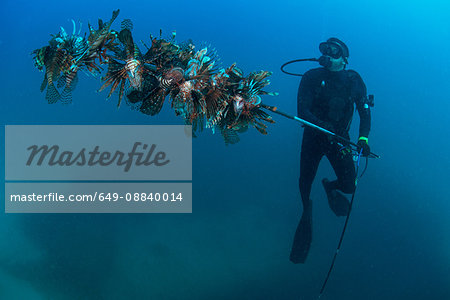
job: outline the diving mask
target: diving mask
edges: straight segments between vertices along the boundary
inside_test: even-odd
[[[319,45],[319,49],[322,54],[326,56],[330,56],[332,58],[337,59],[343,56],[343,53],[342,48],[337,45],[333,43],[328,42],[324,42]]]

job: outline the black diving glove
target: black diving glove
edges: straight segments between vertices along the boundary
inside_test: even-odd
[[[359,152],[362,148],[362,154],[363,156],[367,156],[371,153],[370,148],[370,146],[368,144],[368,138],[364,137],[360,137],[357,143]]]

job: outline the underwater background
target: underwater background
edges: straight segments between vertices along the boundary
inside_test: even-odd
[[[30,52],[47,44],[51,34],[56,34],[61,26],[71,31],[71,19],[83,22],[83,32],[99,18],[107,20],[114,9],[122,9],[112,28],[119,28],[121,19],[130,18],[134,24],[133,37],[149,42],[149,34],[158,35],[160,27],[167,36],[177,29],[177,41],[192,39],[197,46],[210,45],[215,48],[224,67],[236,62],[246,73],[258,70],[272,70],[271,84],[266,90],[280,92],[276,97],[264,96],[263,101],[295,115],[297,89],[300,78],[284,75],[278,67],[290,59],[319,57],[318,44],[332,36],[342,39],[350,49],[349,67],[359,72],[375,100],[369,144],[382,159],[370,160],[367,172],[359,182],[349,227],[334,269],[322,299],[450,299],[450,144],[448,140],[450,101],[450,33],[449,4],[445,1],[235,1],[46,1],[40,2],[3,0],[0,4],[1,124],[184,124],[166,104],[159,116],[151,117],[132,110],[124,104],[117,110],[115,96],[106,102],[107,91],[97,93],[101,81],[81,74],[71,105],[49,105],[39,90],[43,75],[34,68]],[[335,178],[328,161],[323,160],[313,186],[313,243],[305,265],[294,265],[289,260],[290,246],[302,211],[298,187],[300,145],[303,129],[292,121],[273,115],[276,123],[269,126],[269,134],[265,137],[253,129],[242,135],[239,144],[226,146],[220,135],[205,129],[193,142],[193,213],[186,214],[0,214],[0,299],[316,299],[335,250],[344,221],[330,212],[320,180],[324,177]],[[303,72],[318,65],[312,62],[289,66],[289,70]],[[356,114],[351,135],[355,140],[359,121]],[[4,169],[4,144],[0,149],[1,165]],[[3,209],[4,188],[1,184],[1,204]],[[0,130],[0,139],[4,142],[4,130]]]

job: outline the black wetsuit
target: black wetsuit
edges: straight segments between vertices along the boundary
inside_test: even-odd
[[[304,74],[300,83],[298,93],[298,113],[299,117],[349,139],[349,130],[355,105],[359,113],[360,119],[360,125],[359,132],[360,136],[368,137],[371,122],[370,109],[366,102],[366,86],[357,72],[350,70],[334,72],[324,68],[311,69]],[[355,170],[352,155],[340,145],[318,130],[306,127],[304,131],[301,151],[299,187],[303,205],[303,214],[295,236],[291,256],[291,260],[296,263],[301,263],[305,261],[308,253],[312,238],[312,228],[311,224],[312,210],[312,203],[310,199],[311,188],[321,159],[325,155],[330,162],[337,176],[337,180],[330,183],[331,187],[346,193],[352,193],[355,189]]]

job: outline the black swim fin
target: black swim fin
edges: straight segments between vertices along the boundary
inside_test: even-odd
[[[328,179],[324,178],[322,181],[323,186],[327,195],[329,206],[336,216],[347,216],[349,212],[350,206],[350,204],[347,198],[341,193],[335,189],[332,188],[332,184],[331,183]]]
[[[291,262],[297,264],[305,262],[308,255],[312,240],[312,212],[304,212],[295,233],[292,249],[290,254],[290,258]]]

